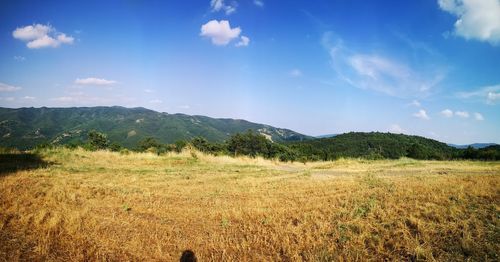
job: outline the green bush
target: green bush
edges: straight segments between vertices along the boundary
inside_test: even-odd
[[[94,150],[100,150],[107,149],[109,146],[109,142],[106,135],[95,130],[91,130],[88,134],[88,141],[89,149]]]

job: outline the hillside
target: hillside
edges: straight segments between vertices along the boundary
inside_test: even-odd
[[[402,157],[410,157],[420,159],[449,159],[458,154],[459,150],[438,141],[422,137],[399,134],[372,132],[368,133],[358,132],[353,132],[335,136],[335,137],[293,142],[287,143],[290,147],[298,151],[302,155],[314,160],[318,159],[325,160],[330,160],[342,157],[385,158],[396,159]]]
[[[172,143],[178,140],[190,139],[199,136],[203,137],[212,142],[221,142],[227,139],[230,135],[251,129],[277,142],[300,140],[306,139],[306,136],[287,129],[276,128],[268,125],[253,123],[245,120],[225,119],[217,119],[204,116],[193,116],[182,114],[174,114],[162,113],[143,108],[104,107],[52,108],[41,107],[43,108],[22,108],[16,109],[0,108],[0,145],[5,147],[30,148],[42,143],[64,144],[86,140],[87,132],[94,129],[107,134],[110,141],[129,148],[134,148],[139,141],[147,137],[153,137],[163,143]]]

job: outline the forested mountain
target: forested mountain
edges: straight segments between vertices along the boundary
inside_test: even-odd
[[[182,114],[174,114],[162,113],[143,108],[105,107],[51,108],[41,107],[43,108],[22,108],[16,109],[0,108],[0,146],[9,147],[15,147],[23,149],[30,148],[42,143],[61,144],[84,142],[89,131],[94,130],[105,133],[110,141],[129,148],[135,148],[138,142],[147,137],[152,137],[162,143],[172,143],[178,140],[189,140],[195,137],[203,137],[211,142],[222,142],[234,134],[244,132],[250,129],[265,136],[269,139],[276,142],[303,140],[309,137],[287,129],[276,128],[268,125],[253,123],[245,120],[227,119],[217,119],[204,116],[193,116]]]

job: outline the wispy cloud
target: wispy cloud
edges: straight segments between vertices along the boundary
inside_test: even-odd
[[[254,0],[253,2],[256,6],[263,7],[264,7],[264,2],[261,0]]]
[[[381,54],[366,52],[360,52],[351,50],[345,45],[343,40],[339,37],[335,37],[332,32],[328,32],[323,35],[322,43],[330,55],[331,64],[336,73],[338,78],[350,85],[362,89],[371,90],[392,96],[399,97],[424,97],[429,95],[433,90],[433,88],[443,80],[444,76],[442,72],[437,72],[425,73],[431,71],[426,68],[413,68],[408,64],[386,56]]]
[[[398,134],[406,133],[408,132],[404,129],[398,124],[393,124],[389,127],[388,132]]]
[[[457,17],[457,20],[454,25],[454,34],[465,38],[466,39],[475,39],[481,41],[486,41],[494,45],[498,45],[500,42],[500,1],[496,0],[438,0],[439,7],[443,10]]]
[[[82,78],[84,79],[77,78],[74,83],[78,85],[82,85],[101,86],[109,86],[117,83],[116,81],[112,80],[106,80],[106,79],[90,77],[91,78]]]
[[[154,104],[159,104],[163,103],[163,101],[159,99],[152,99],[154,100],[150,100],[149,103]]]
[[[47,25],[37,24],[21,27],[15,29],[12,34],[14,38],[18,39],[27,43],[27,47],[31,49],[36,49],[50,47],[54,48],[58,47],[62,44],[71,44],[74,42],[74,38],[63,33],[59,32],[53,27],[49,24]]]
[[[460,98],[465,99],[478,99],[483,101],[488,104],[496,104],[499,100],[500,102],[500,84],[496,84],[498,85],[489,86],[478,88],[472,91],[467,91],[459,92],[455,95]]]
[[[294,69],[293,69],[288,73],[290,77],[292,77],[297,78],[302,76],[303,74],[301,70],[296,68]]]
[[[10,102],[15,101],[15,98],[13,97],[0,97],[0,101],[5,101]]]
[[[455,115],[462,118],[467,118],[469,117],[469,113],[466,111],[457,111],[456,110]]]
[[[22,56],[15,56],[13,57],[15,61],[17,61],[22,62],[26,60],[26,58]]]
[[[17,91],[23,88],[15,86],[14,86],[3,83],[0,82],[0,92],[10,92]]]
[[[421,104],[418,100],[414,100],[410,103],[409,104],[410,106],[419,107],[421,106]]]
[[[225,20],[218,21],[216,20],[212,20],[206,23],[207,24],[202,25],[200,34],[201,36],[210,38],[214,45],[224,46],[231,42],[232,40],[237,39],[242,31],[239,27],[231,28],[229,21]]]
[[[237,7],[237,3],[235,2],[234,1],[229,4],[226,4],[224,0],[211,0],[210,5],[212,12],[224,11],[226,15],[229,15],[235,12],[236,12]]]
[[[481,113],[476,112],[475,114],[474,112],[474,116],[475,120],[482,121],[484,120],[484,118]]]

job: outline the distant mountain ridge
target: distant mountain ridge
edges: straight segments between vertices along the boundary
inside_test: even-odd
[[[469,147],[469,146],[476,149],[486,148],[486,147],[498,145],[499,144],[493,143],[474,143],[472,144],[464,145],[448,144],[449,146],[460,149],[465,149]]]
[[[162,113],[144,108],[129,108],[114,106],[109,107],[37,108],[0,108],[0,146],[9,147],[15,147],[23,149],[31,148],[41,143],[64,144],[85,141],[88,131],[95,130],[107,134],[110,141],[129,148],[134,148],[139,141],[147,137],[153,137],[162,143],[173,143],[178,140],[187,140],[200,136],[212,142],[222,142],[234,134],[244,132],[250,129],[263,135],[274,142],[297,141],[312,138],[288,129],[278,128],[268,125],[255,123],[244,120],[234,119],[212,118],[204,116]]]

